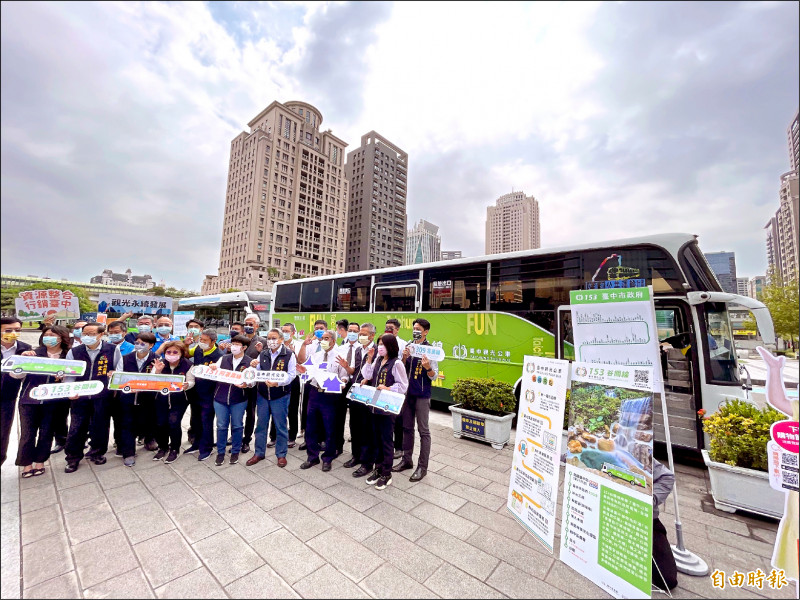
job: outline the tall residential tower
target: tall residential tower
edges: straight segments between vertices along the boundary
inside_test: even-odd
[[[416,264],[433,262],[441,260],[441,238],[438,233],[439,227],[425,220],[420,220],[407,234],[405,254],[405,264]]]
[[[231,143],[228,179],[218,275],[207,275],[201,288],[204,294],[217,293],[224,289],[270,290],[275,279],[338,273],[344,271],[348,184],[344,174],[344,154],[347,144],[332,134],[330,129],[321,132],[322,116],[318,109],[304,102],[296,101],[281,103],[274,101],[247,124],[251,131],[239,133]]]
[[[348,153],[344,176],[350,184],[349,201],[349,218],[347,225],[346,271],[351,272],[369,269],[403,265],[405,256],[407,182],[408,170],[408,154],[374,131],[362,135],[360,147]]]
[[[522,191],[503,195],[497,200],[496,205],[487,207],[485,247],[486,254],[492,254],[540,248],[540,229],[538,201],[532,196],[526,197]]]

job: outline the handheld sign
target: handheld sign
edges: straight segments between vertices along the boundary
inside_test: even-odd
[[[439,362],[443,361],[446,356],[444,350],[441,348],[436,346],[419,344],[408,344],[408,346],[411,350],[412,356],[421,358],[427,356],[431,360]]]
[[[40,400],[46,400],[63,398],[67,398],[75,396],[81,396],[94,395],[100,393],[104,388],[103,382],[97,381],[75,381],[77,382],[47,384],[39,385],[31,390],[30,394],[33,399]]]
[[[252,369],[249,368],[243,371],[237,371],[225,369],[213,369],[209,366],[199,365],[192,367],[192,372],[195,377],[234,385],[246,383],[250,383],[245,374]]]
[[[289,383],[290,376],[288,372],[282,371],[269,371],[257,370],[253,368],[248,368],[243,372],[245,381],[250,382],[262,382],[266,383],[273,382],[279,385],[285,385]]]
[[[327,363],[322,363],[317,367],[312,365],[306,367],[306,378],[319,387],[326,393],[340,393],[343,389],[343,384],[336,374],[327,371]]]
[[[57,359],[46,357],[15,355],[7,358],[3,361],[1,366],[2,372],[13,372],[17,374],[25,373],[29,374],[52,375],[57,377],[68,376],[82,376],[86,370],[86,365],[85,361]]]
[[[398,415],[401,411],[405,399],[405,395],[387,390],[379,390],[374,387],[366,385],[353,385],[348,393],[347,398],[366,405],[371,406],[392,414]]]
[[[120,390],[124,393],[133,393],[143,391],[158,392],[165,396],[171,393],[182,391],[185,380],[184,375],[129,372],[115,371],[108,383],[108,390]]]

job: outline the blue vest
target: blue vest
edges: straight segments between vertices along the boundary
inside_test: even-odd
[[[42,404],[45,402],[40,399],[33,399],[30,395],[32,389],[40,385],[47,384],[56,383],[54,375],[47,375],[27,374],[23,380],[16,380],[18,384],[22,384],[19,399],[20,404]],[[47,348],[44,346],[40,346],[34,350],[36,356],[43,357],[48,357]],[[67,398],[62,399],[48,400],[48,404],[52,404],[58,402],[68,402]],[[67,351],[61,351],[61,358],[65,358]],[[23,349],[24,351],[31,348]]]
[[[201,400],[211,402],[215,397],[215,390],[218,382],[209,379],[197,378],[195,382],[194,388]],[[214,351],[207,355],[204,355],[203,350],[197,346],[194,352],[194,365],[199,365],[208,366],[216,363],[223,356],[219,348],[215,347]]]
[[[431,380],[426,371],[422,365],[422,358],[416,357],[412,357],[408,361],[406,367],[408,375],[409,383],[407,395],[423,398],[429,398],[431,395]],[[431,345],[427,340],[420,345]]]
[[[227,405],[242,403],[248,401],[248,393],[252,390],[239,388],[234,385],[221,382],[211,382],[216,384],[216,389],[214,393],[214,401]],[[222,356],[220,369],[233,370],[233,364],[234,356],[229,353]],[[243,371],[248,368],[251,358],[244,356],[235,370],[239,372]]]
[[[116,346],[110,343],[102,342],[99,348],[99,351],[93,363],[84,344],[80,345],[76,347],[72,348],[72,355],[74,360],[82,360],[87,364],[87,368],[82,376],[76,377],[75,381],[80,381],[93,380],[100,381],[106,386],[108,381],[108,372],[115,369],[114,360]],[[111,392],[105,387],[104,390],[96,395],[79,397],[79,400],[91,399],[92,400],[111,395]]]
[[[151,350],[142,365],[142,368],[140,369],[137,361],[135,352],[124,355],[122,359],[123,371],[130,372],[151,373],[155,359],[155,353]],[[157,392],[136,391],[133,395],[133,400],[135,405],[139,405],[139,395],[141,394],[143,398],[155,397]],[[121,394],[118,399],[124,398],[127,394]]]
[[[393,373],[393,368],[397,358],[388,359],[385,363],[383,357],[378,357],[378,360],[374,363],[373,375],[370,381],[371,386],[376,387],[380,385],[384,385],[390,387],[396,382]]]
[[[288,372],[288,366],[293,353],[287,349],[285,345],[281,344],[280,348],[273,364],[271,361],[271,353],[269,349],[262,350],[259,358],[261,371],[273,370]],[[265,382],[259,382],[257,386],[259,394],[271,400],[273,394],[277,400],[285,395],[290,393],[291,385],[272,387],[267,386]]]

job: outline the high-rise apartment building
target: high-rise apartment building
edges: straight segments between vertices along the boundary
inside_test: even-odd
[[[709,265],[719,281],[723,291],[734,294],[737,294],[737,282],[735,252],[712,252],[710,253],[704,253]]]
[[[455,250],[451,251],[441,250],[441,260],[452,260],[462,258],[462,251],[457,251]]]
[[[501,196],[497,201],[495,206],[488,206],[487,211],[485,238],[485,248],[487,254],[491,254],[540,248],[540,230],[538,201],[532,196],[526,197],[524,192],[519,191]]]
[[[795,116],[787,129],[787,138],[789,150],[791,170],[797,173],[800,168],[800,112],[796,112]]]
[[[345,169],[345,176],[350,185],[347,231],[346,268],[348,272],[403,265],[405,257],[407,183],[408,171],[408,154],[373,130],[362,136],[360,147],[348,153]]]
[[[789,281],[797,278],[799,261],[798,254],[798,219],[800,211],[798,204],[799,200],[798,175],[795,170],[782,175],[779,195],[781,204],[775,214],[766,225],[767,235],[766,243],[769,273],[779,274],[783,281]]]
[[[247,124],[251,131],[239,133],[231,143],[228,180],[218,276],[207,275],[202,287],[203,293],[216,293],[224,289],[270,290],[274,279],[330,274],[344,271],[348,184],[344,172],[344,154],[347,144],[332,134],[331,130],[321,131],[322,115],[318,109],[304,102],[294,101],[283,103],[274,101]]]
[[[438,233],[439,227],[425,220],[420,220],[413,228],[408,231],[406,240],[405,259],[405,264],[418,264],[432,262],[441,260],[441,238]]]
[[[749,297],[750,292],[749,279],[746,277],[743,278],[739,276],[736,280],[737,290],[737,294],[742,296]]]

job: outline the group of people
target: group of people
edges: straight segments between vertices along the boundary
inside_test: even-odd
[[[266,458],[267,448],[274,448],[278,467],[286,467],[288,449],[296,445],[299,432],[307,458],[300,468],[307,469],[320,464],[323,471],[330,471],[333,460],[343,454],[348,410],[352,456],[342,465],[380,490],[391,484],[393,474],[414,468],[415,427],[422,440],[417,465],[410,479],[418,482],[426,476],[431,444],[428,422],[432,382],[439,375],[436,361],[414,355],[413,344],[428,345],[429,322],[421,317],[413,322],[413,341],[399,339],[400,321],[389,318],[380,336],[374,324],[338,321],[334,330],[323,320],[317,320],[312,333],[300,340],[292,322],[259,335],[260,319],[253,313],[221,335],[198,320],[189,321],[184,339],[174,335],[170,317],[139,315],[136,332],[128,332],[127,314],[107,325],[95,322],[78,322],[70,329],[46,319],[36,349],[19,339],[23,323],[16,317],[2,317],[0,337],[3,358],[20,355],[82,361],[87,365],[82,376],[4,372],[2,376],[1,450],[4,463],[15,409],[18,405],[21,432],[16,461],[23,479],[43,474],[50,454],[65,451],[67,473],[75,472],[83,459],[99,465],[106,463],[112,420],[116,453],[129,468],[136,463],[137,448],[153,452],[152,459],[172,463],[180,457],[183,440],[182,420],[188,408],[191,412],[187,447],[181,452],[204,462],[216,453],[215,465],[223,465],[230,445],[229,464],[237,464],[240,454],[253,452],[246,465],[253,466]],[[183,375],[183,385],[167,395],[154,391],[112,391],[107,385],[115,372]],[[405,395],[400,416],[346,399],[352,385],[369,385]],[[282,382],[266,381],[234,384],[194,375],[193,366],[230,370],[285,371]],[[101,381],[104,389],[95,395],[43,400],[31,392],[35,387],[52,382]],[[315,376],[302,377],[308,373],[334,373],[342,384],[339,392],[326,391]]]

